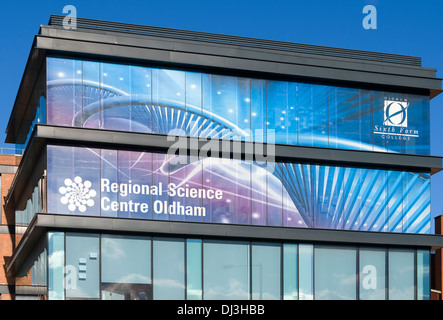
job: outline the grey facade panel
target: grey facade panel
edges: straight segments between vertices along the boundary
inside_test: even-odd
[[[18,270],[32,250],[36,241],[48,231],[70,231],[81,232],[133,234],[194,237],[228,239],[261,240],[283,242],[298,242],[323,243],[347,245],[392,246],[434,249],[443,247],[443,236],[439,235],[392,233],[339,230],[291,228],[279,227],[231,225],[202,223],[176,222],[153,220],[139,220],[118,218],[45,214],[40,213],[35,215],[27,231],[6,266],[6,271],[11,274]]]

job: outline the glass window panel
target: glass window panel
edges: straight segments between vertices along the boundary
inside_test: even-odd
[[[64,246],[65,248],[64,233],[62,232],[49,232],[48,235],[48,300],[64,300],[65,296],[64,291],[64,265],[65,255]]]
[[[384,109],[385,93],[380,91],[373,91],[373,123],[374,131],[373,138],[374,144],[373,151],[379,151],[384,152],[388,151],[388,140],[384,124],[385,121],[384,116],[385,114]]]
[[[361,146],[361,150],[372,151],[373,149],[373,138],[374,134],[373,122],[372,114],[373,114],[372,108],[373,100],[373,91],[364,90],[360,90],[359,113],[361,129],[360,138]]]
[[[130,124],[129,130],[132,132],[151,132],[152,124],[152,114],[151,91],[151,70],[152,69],[138,66],[130,66],[129,74],[130,78],[129,80],[130,86],[130,99],[129,104],[130,108],[129,117]]]
[[[81,125],[82,97],[82,60],[77,60],[47,57],[47,89],[48,115],[47,120],[50,125],[74,126],[77,124],[73,121],[79,113],[80,117],[80,121],[79,125]]]
[[[47,146],[48,179],[47,192],[47,210],[51,213],[67,214],[86,215],[94,215],[98,216],[100,213],[100,202],[98,198],[100,187],[100,150],[77,147]]]
[[[118,213],[118,208],[112,205],[112,203],[118,201],[118,193],[112,191],[111,186],[119,181],[118,176],[118,156],[117,158],[118,150],[113,150],[101,149],[101,180],[106,182],[100,184],[102,185],[100,192],[101,216],[112,217],[117,217]]]
[[[101,103],[100,107],[101,111],[101,129],[105,129],[129,131],[131,127],[130,122],[131,114],[130,87],[131,83],[130,72],[130,66],[121,64],[109,63],[102,63],[101,66]]]
[[[252,262],[251,266],[252,272],[252,299],[257,300],[273,300],[280,299],[281,293],[281,244],[270,244],[252,243]]]
[[[314,165],[312,166],[313,195],[314,226],[317,228],[343,229],[343,216],[344,199],[347,199],[346,194],[343,190],[343,177],[345,170],[340,167]]]
[[[101,264],[102,270],[101,274],[102,296],[102,300],[148,300],[152,299],[151,268],[151,239],[146,237],[107,235],[102,235],[101,240]]]
[[[427,250],[423,250],[419,249],[417,252],[417,300],[430,300],[430,252]]]
[[[149,219],[152,217],[151,194],[151,188],[152,184],[151,175],[152,153],[128,151],[118,151],[118,183],[120,187],[118,194],[119,203],[120,203],[118,217],[124,217],[144,219]]]
[[[273,163],[271,164],[267,162],[261,162],[256,165],[255,163],[250,167],[251,171],[251,195],[252,199],[251,204],[251,224],[256,225],[266,225],[267,219],[267,175],[270,174],[266,169],[267,168],[273,170]]]
[[[152,128],[152,133],[163,134],[167,134],[171,132],[176,132],[177,129],[183,129],[183,123],[186,110],[185,101],[186,97],[185,90],[185,72],[181,71],[164,69],[152,69],[152,99],[153,107]]]
[[[47,212],[50,213],[71,214],[67,205],[60,202],[60,194],[59,192],[61,187],[66,187],[65,182],[66,178],[72,179],[74,168],[73,153],[74,147],[56,146],[47,146],[47,169],[48,173],[47,188]]]
[[[186,288],[186,296],[187,300],[202,300],[202,240],[196,239],[186,239],[186,281],[187,279]]]
[[[200,130],[200,126],[202,122],[201,118],[202,114],[202,79],[203,77],[201,73],[186,72],[185,80],[186,84],[186,114],[185,125],[183,129],[185,131],[185,135],[194,137],[199,136]]]
[[[403,231],[405,233],[418,233],[429,234],[431,231],[430,192],[430,173],[415,173],[407,172],[405,175],[404,184],[405,186],[403,191],[404,195],[403,208],[404,212]]]
[[[314,188],[311,177],[312,175],[313,166],[307,164],[293,163],[287,163],[277,162],[273,165],[275,170],[274,175],[280,180],[285,192],[282,191],[282,210],[285,217],[285,225],[290,225],[300,227],[314,227],[313,206],[314,199],[313,192]],[[293,210],[295,207],[296,211],[291,213],[288,209],[288,202],[292,200]],[[273,198],[269,197],[268,202],[275,202],[281,199],[277,196]],[[291,218],[290,222],[287,218]]]
[[[162,190],[161,194],[152,196],[152,218],[156,220],[169,220],[169,215],[167,212],[167,207],[169,204],[168,188],[167,188],[169,181],[169,175],[168,171],[162,170],[162,167],[168,159],[168,155],[157,153],[152,153],[152,186],[158,186],[158,190]]]
[[[74,201],[75,209],[70,202],[74,199],[75,191],[71,196],[68,207],[69,211],[75,214],[82,215],[87,215],[100,216],[100,199],[96,196],[100,194],[100,167],[101,159],[100,154],[101,150],[89,148],[76,147],[72,149],[73,165],[73,176],[67,176],[65,172],[62,176],[72,180],[71,188],[77,188],[77,192],[82,196],[76,198],[80,201]]]
[[[328,130],[328,87],[321,85],[312,85],[311,89],[312,91],[312,116],[312,127],[310,130],[313,140],[313,146],[325,147],[329,147]]]
[[[387,206],[388,232],[402,232],[403,230],[402,219],[403,221],[403,187],[404,173],[399,171],[387,171],[387,197]]]
[[[297,85],[298,92],[297,105],[298,119],[299,117],[298,126],[298,144],[303,145],[313,146],[314,144],[313,132],[312,131],[314,121],[313,117],[312,106],[313,102],[312,91],[312,85],[301,83]]]
[[[337,142],[340,148],[358,150],[362,149],[361,138],[364,129],[362,126],[362,119],[360,107],[361,106],[360,99],[361,90],[348,88],[336,88],[336,97],[337,111],[340,115],[340,121],[338,129],[338,140]],[[366,128],[370,130],[372,128]]]
[[[81,126],[89,128],[100,128],[101,122],[100,124],[102,105],[102,100],[120,95],[122,94],[106,85],[106,77],[102,77],[100,74],[102,64],[95,61],[85,61],[82,62],[82,91],[78,94],[82,96],[82,102],[83,106],[82,113],[77,115],[74,119],[75,122],[75,126]]]
[[[359,252],[359,264],[360,274],[359,295],[359,299],[364,300],[382,300],[386,299],[386,250],[380,249],[365,249],[361,248]]]
[[[389,300],[413,300],[415,297],[415,257],[414,252],[410,251],[394,250],[389,250]]]
[[[356,265],[357,261],[356,257],[357,257],[356,249],[352,248],[326,247],[315,247],[314,256],[315,300],[355,300],[357,292],[357,277],[356,273],[357,269]]]
[[[313,264],[313,245],[305,244],[299,244],[299,300],[312,300],[314,296],[313,295],[313,282],[314,276],[313,269],[314,271]]]
[[[283,300],[298,300],[298,248],[297,244],[289,244],[285,243],[283,246]]]
[[[249,245],[247,242],[233,242],[210,241],[204,241],[203,248],[203,273],[204,299],[211,300],[245,300],[250,298],[250,268]]]
[[[183,239],[167,239],[153,238],[153,286],[154,300],[183,300],[185,297],[185,244]]]
[[[288,82],[282,81],[267,81],[267,91],[266,95],[267,99],[267,124],[268,122],[267,130],[274,130],[275,136],[275,143],[282,144],[286,144],[288,135],[287,133],[289,121],[288,120]],[[272,132],[268,132],[269,135]]]
[[[352,168],[345,168],[345,172],[343,181],[344,183],[344,198],[345,198],[343,215],[344,225],[344,229],[349,230],[357,230],[360,228],[361,218],[361,198],[359,197],[361,190],[361,179],[363,181],[365,172],[364,169]]]
[[[251,79],[251,129],[253,136],[254,141],[259,142],[267,142],[267,131],[266,120],[267,116],[266,93],[266,80]],[[275,138],[273,135],[271,138],[271,143],[275,143]]]
[[[405,95],[408,104],[407,111],[407,127],[404,128],[403,133],[403,146],[402,153],[419,154],[429,155],[430,151],[430,101],[428,97],[426,97],[410,94]]]
[[[267,196],[266,200],[267,208],[267,226],[283,226],[283,185],[281,180],[272,174],[266,174]],[[271,165],[268,161],[268,165]]]
[[[202,172],[202,162],[198,161],[191,162],[192,157],[184,155],[176,157],[169,156],[167,162],[163,167],[163,171],[169,172],[169,183],[181,188],[182,187],[192,189],[200,189],[204,188],[202,182],[203,173]],[[169,202],[172,206],[170,208],[169,219],[176,221],[186,221],[201,222],[208,213],[207,209],[203,207],[203,199],[199,197],[183,196],[178,193],[170,195]],[[211,202],[216,200],[207,200]]]
[[[99,235],[95,234],[80,233],[66,233],[66,274],[65,278],[66,298],[69,299],[99,299],[100,283],[99,250]]]

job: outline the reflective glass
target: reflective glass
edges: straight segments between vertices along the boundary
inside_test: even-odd
[[[314,282],[313,284],[314,278],[314,260],[313,245],[307,244],[299,244],[299,300],[312,300],[314,297]]]
[[[298,300],[298,248],[297,244],[292,244],[285,243],[283,246],[283,300]]]
[[[272,300],[281,299],[281,244],[276,244],[252,243],[252,253],[251,251],[252,259],[251,265],[252,275],[252,300]]]
[[[100,284],[99,245],[99,235],[95,234],[77,233],[66,233],[66,274],[65,279],[66,299],[99,299]]]
[[[187,239],[186,242],[186,297],[187,300],[202,300],[202,240],[198,239]]]
[[[399,171],[388,171],[387,188],[387,202],[388,228],[389,232],[403,232],[403,227],[402,223],[403,219],[403,187],[404,173]]]
[[[357,254],[356,249],[343,247],[318,247],[316,246],[314,250],[314,295],[316,300],[353,300],[357,298],[357,273]]]
[[[386,300],[386,250],[380,249],[373,249],[361,248],[359,251],[359,267],[360,271],[359,296],[360,300]]]
[[[430,279],[431,275],[430,274],[431,270],[430,269],[430,252],[427,250],[418,249],[417,252],[417,300],[430,300]]]
[[[192,136],[262,141],[273,132],[277,143],[339,148],[358,150],[398,152],[417,154],[429,154],[429,99],[424,96],[304,83],[249,78],[129,65],[49,57],[47,61],[48,113],[48,123],[54,125],[78,126],[137,132],[148,132],[167,134],[174,130],[181,130]],[[255,133],[256,129],[265,130],[264,134]]]
[[[415,260],[415,255],[413,251],[399,250],[390,249],[389,252],[389,300],[411,300],[415,299]]]
[[[101,287],[103,300],[148,300],[152,299],[151,269],[151,239],[146,237],[107,235],[102,235],[101,240]]]
[[[250,298],[250,266],[249,243],[245,242],[208,241],[203,242],[203,291],[205,300],[246,300]]]
[[[185,244],[184,239],[153,238],[153,296],[155,300],[181,300],[185,298]]]
[[[65,255],[64,248],[65,244],[63,232],[49,232],[48,235],[48,300],[64,300],[65,296],[64,289],[64,261]]]

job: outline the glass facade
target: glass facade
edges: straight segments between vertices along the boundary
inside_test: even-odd
[[[39,169],[43,172],[28,197],[23,195],[16,215],[18,224],[27,226],[36,212],[52,214],[207,223],[425,234],[431,233],[430,195],[430,173],[283,161],[262,157],[265,161],[228,158],[221,155],[211,157],[111,149],[95,147],[47,145]],[[180,136],[199,137],[201,142],[210,142],[212,138],[244,141],[368,151],[429,155],[429,100],[426,96],[289,81],[240,77],[139,65],[121,64],[90,60],[48,57],[46,61],[46,97],[40,99],[29,132],[37,124]],[[49,232],[19,273],[19,278],[31,277],[31,284],[45,289],[41,294],[51,300],[93,299],[112,300],[363,300],[430,299],[430,253],[426,249],[289,242],[180,237],[168,238],[160,235],[85,233],[81,230]]]
[[[163,299],[216,300],[271,300],[275,299],[294,300],[349,300],[362,299],[382,300],[413,299],[426,300],[430,298],[429,274],[430,254],[428,250],[371,247],[361,246],[340,246],[285,242],[267,242],[220,240],[200,238],[171,238],[127,235],[48,232],[47,248],[42,246],[35,256],[36,262],[28,273],[34,278],[45,279],[40,285],[48,286],[47,297],[52,300],[77,299],[126,300],[159,300]]]
[[[427,155],[430,151],[429,124],[429,97],[405,93],[386,92],[297,82],[248,78],[151,67],[138,65],[119,64],[96,61],[50,57],[47,60],[47,123],[53,125],[82,127],[162,134],[173,134],[207,138],[217,138],[285,144]]]
[[[249,161],[230,159],[207,158],[184,164],[173,164],[178,157],[157,153],[48,145],[47,150],[47,213],[126,218],[273,226],[409,233],[430,233],[430,174],[388,170],[341,167],[284,162],[268,163],[264,165]]]

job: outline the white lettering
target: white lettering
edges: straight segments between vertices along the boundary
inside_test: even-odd
[[[370,29],[377,29],[377,11],[374,5],[366,5],[363,9],[363,13],[368,14],[363,18],[362,25],[363,23],[363,28],[367,30]]]

